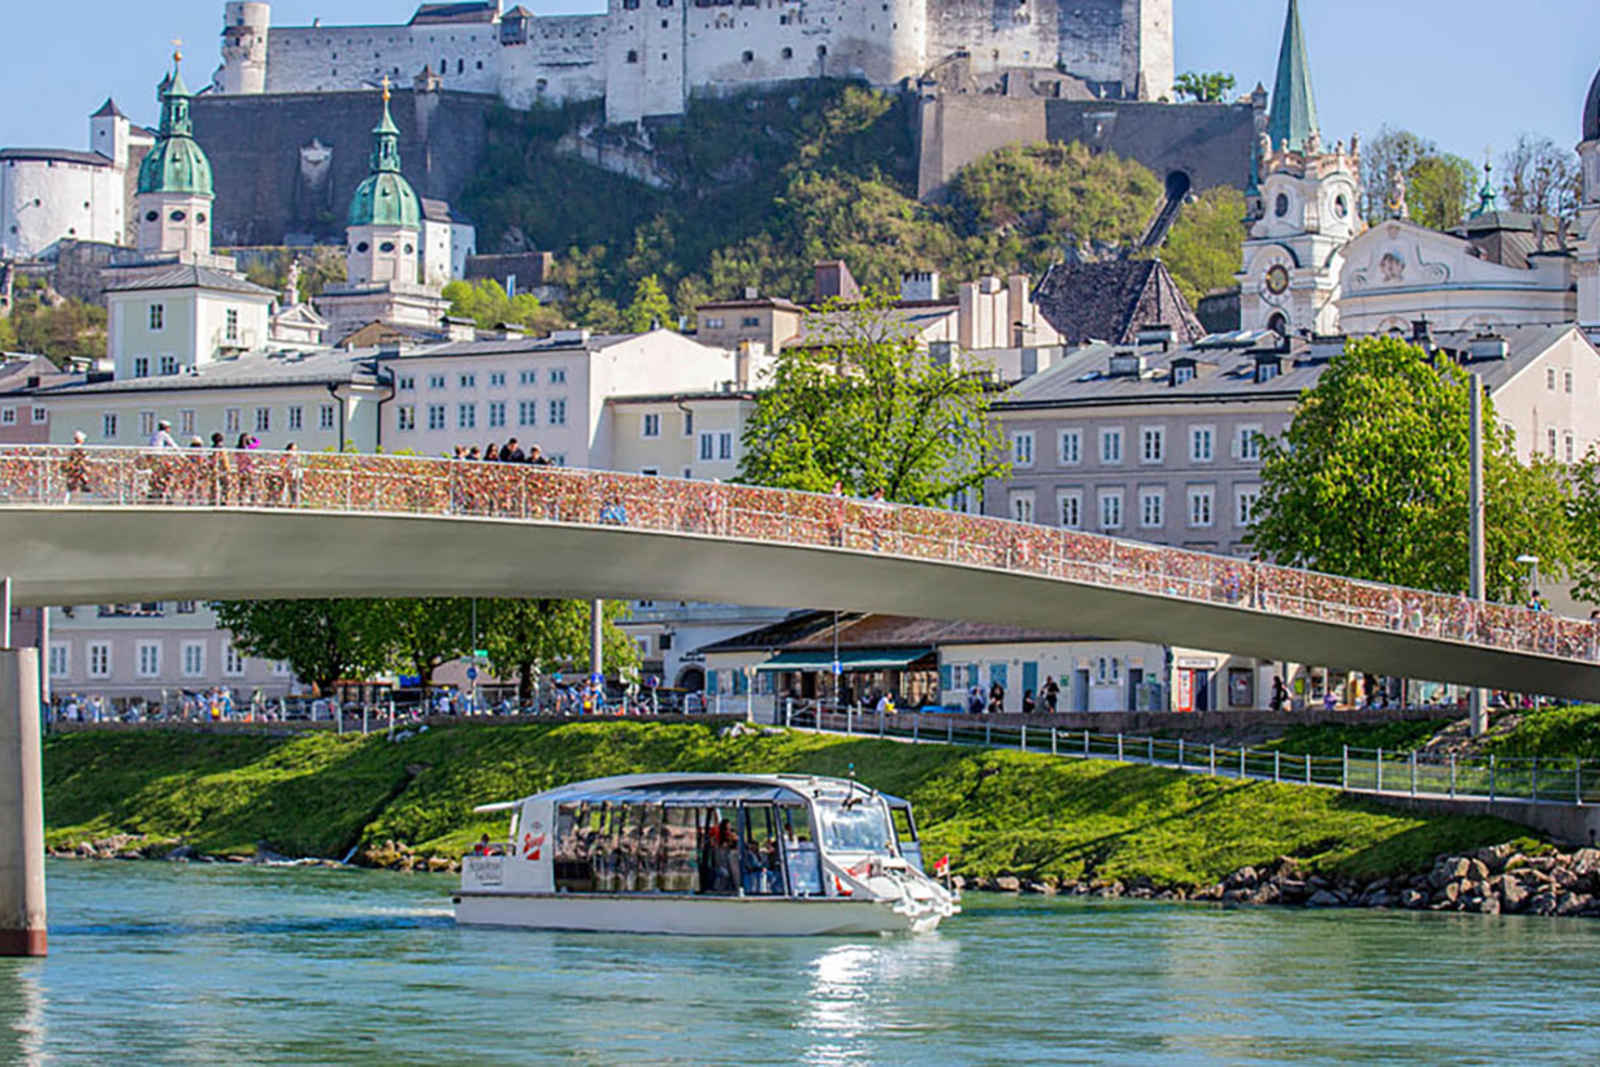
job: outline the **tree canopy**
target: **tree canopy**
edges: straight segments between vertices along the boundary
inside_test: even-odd
[[[339,680],[364,678],[383,669],[390,657],[378,601],[354,599],[253,600],[249,601],[224,601],[214,604],[220,626],[231,632],[233,646],[244,654],[288,663],[296,676],[316,686],[319,693],[328,693]]]
[[[1261,492],[1249,541],[1266,559],[1348,576],[1444,592],[1468,591],[1469,375],[1452,361],[1431,359],[1420,348],[1390,336],[1352,339],[1311,390],[1303,395],[1285,435],[1262,443]],[[1486,592],[1491,598],[1516,599],[1524,572],[1515,557],[1535,553],[1548,573],[1558,576],[1573,558],[1565,515],[1566,495],[1560,470],[1546,460],[1525,467],[1516,460],[1508,432],[1494,419],[1492,404],[1484,398]]]
[[[493,329],[503,324],[524,325],[536,330],[546,331],[559,327],[565,319],[558,309],[544,305],[530,292],[520,292],[514,297],[508,297],[504,288],[493,279],[481,279],[475,282],[460,280],[451,281],[444,286],[442,294],[451,303],[450,315],[472,319],[480,328]]]
[[[1571,149],[1558,145],[1549,138],[1526,132],[1521,134],[1513,148],[1502,155],[1499,168],[1504,206],[1513,211],[1549,215],[1572,222],[1581,198],[1581,174],[1578,157]]]
[[[1219,102],[1224,100],[1228,92],[1232,91],[1237,83],[1233,74],[1222,72],[1202,72],[1188,71],[1180,74],[1175,78],[1173,86],[1174,93],[1181,99],[1186,97],[1197,102]]]
[[[1460,224],[1475,204],[1479,175],[1476,167],[1467,159],[1440,151],[1435,143],[1412,132],[1384,125],[1375,139],[1362,144],[1361,159],[1367,221],[1372,224],[1393,216],[1391,194],[1396,173],[1405,175],[1407,187],[1406,198],[1411,219],[1420,225],[1445,231]]]
[[[867,495],[881,488],[887,499],[905,503],[942,506],[955,493],[980,487],[986,479],[1007,474],[998,433],[989,415],[985,373],[922,353],[913,333],[880,293],[851,305],[836,300],[807,316],[802,329],[811,342],[783,349],[745,430],[739,478],[750,483],[819,492],[829,491],[837,479],[851,495]]]
[[[480,646],[488,652],[491,667],[500,678],[517,678],[520,702],[531,700],[535,679],[565,669],[588,669],[590,606],[588,601],[563,599],[498,599],[480,603]],[[603,605],[602,653],[608,670],[622,675],[638,667],[640,649],[616,624],[626,616],[626,604],[610,600]]]
[[[1191,306],[1208,293],[1237,286],[1235,275],[1240,267],[1240,252],[1232,243],[1241,230],[1246,208],[1242,192],[1230,186],[1220,186],[1207,190],[1184,205],[1159,254]]]

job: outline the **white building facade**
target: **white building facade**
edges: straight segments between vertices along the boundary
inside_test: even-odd
[[[140,154],[154,142],[149,132],[132,124],[109,98],[90,118],[90,149],[86,151],[42,148],[0,148],[0,258],[32,259],[63,238],[119,244],[129,244],[128,210]]]

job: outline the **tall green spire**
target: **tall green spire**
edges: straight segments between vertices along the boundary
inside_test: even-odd
[[[1291,150],[1303,151],[1307,138],[1318,125],[1312,89],[1307,51],[1296,0],[1289,0],[1269,114],[1267,130],[1274,150],[1281,149],[1286,141]]]
[[[370,174],[357,188],[351,200],[347,220],[349,226],[378,225],[418,230],[421,224],[420,202],[414,190],[402,175],[398,143],[399,131],[389,112],[389,89],[386,77],[382,94],[383,108],[380,120],[373,130],[374,140],[370,161]]]
[[[208,159],[194,138],[189,106],[192,96],[182,78],[179,68],[181,53],[175,53],[173,70],[162,93],[162,108],[155,144],[141,163],[137,186],[138,193],[174,192],[211,196],[213,192],[212,174]]]

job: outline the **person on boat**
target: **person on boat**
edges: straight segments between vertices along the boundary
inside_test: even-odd
[[[484,833],[474,847],[474,854],[480,856],[492,855],[489,835]]]

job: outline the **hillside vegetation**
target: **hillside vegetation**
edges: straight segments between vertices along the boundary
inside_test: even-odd
[[[788,733],[722,737],[712,726],[606,722],[601,723],[461,725],[427,731],[402,742],[320,733],[292,737],[230,736],[171,731],[67,734],[50,738],[44,748],[48,837],[54,847],[121,832],[183,840],[206,853],[249,853],[262,846],[288,854],[340,857],[360,845],[407,841],[421,854],[457,855],[482,832],[503,833],[503,820],[474,815],[471,807],[599,775],[649,770],[854,772],[867,784],[913,800],[929,856],[951,854],[955,872],[978,878],[1008,873],[1040,879],[1146,879],[1167,886],[1211,884],[1241,866],[1297,856],[1308,870],[1362,876],[1426,869],[1436,856],[1508,840],[1526,831],[1492,818],[1415,818],[1325,791],[1203,778],[1149,767],[1059,759],[1041,755]]]
[[[919,204],[909,98],[839,82],[816,82],[783,90],[721,99],[695,99],[681,122],[652,127],[651,155],[656,171],[669,177],[671,188],[656,189],[558,153],[560,138],[597,116],[586,107],[495,112],[480,173],[464,195],[464,207],[477,223],[483,249],[526,245],[558,252],[558,279],[570,292],[563,313],[590,326],[611,327],[648,277],[660,281],[678,315],[691,316],[696,302],[734,296],[745,286],[798,300],[809,295],[816,260],[843,258],[863,285],[895,287],[906,269],[938,269],[953,281],[1019,270],[1038,275],[1068,249],[1103,255],[1136,242],[1161,200],[1161,183],[1140,164],[1076,145],[1018,145],[993,152],[956,175],[945,204]],[[1215,190],[1184,212],[1169,238],[1175,274],[1191,297],[1231,282],[1239,260],[1243,200],[1236,190]]]

